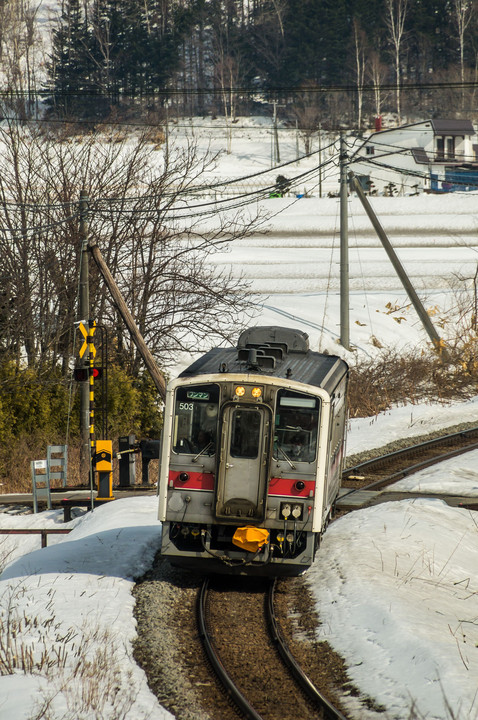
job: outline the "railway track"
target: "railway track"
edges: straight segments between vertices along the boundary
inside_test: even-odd
[[[234,590],[222,580],[217,580],[211,585],[209,579],[205,579],[199,591],[197,609],[199,633],[208,659],[230,700],[238,709],[241,715],[249,720],[290,720],[320,718],[324,720],[345,720],[345,716],[319,691],[297,662],[288,647],[275,614],[274,605],[275,581],[254,582],[255,588],[248,582],[246,587],[243,578]]]
[[[278,647],[284,635],[315,685],[345,697],[355,692],[346,675],[341,676],[340,658],[329,648],[330,656],[324,659],[325,643],[316,643],[313,603],[301,578],[281,580],[275,590],[275,601],[267,594],[268,588],[258,579],[238,578],[216,579],[209,587],[200,585],[202,578],[169,567],[167,563],[161,561],[154,571],[162,589],[155,585],[145,596],[139,626],[144,642],[141,649],[142,663],[161,702],[180,720],[219,717],[223,720],[231,720],[239,713],[232,706],[236,685],[246,704],[241,710],[243,717],[289,720],[316,718],[344,718],[343,710],[318,710],[314,703],[300,694],[287,666],[280,660]],[[350,491],[381,488],[434,463],[478,447],[478,428],[472,428],[430,440],[353,465],[344,471],[344,486]],[[209,644],[208,654],[219,655],[218,665],[229,678],[222,693],[203,659],[201,644]],[[275,606],[281,620],[266,620],[267,605]],[[158,655],[169,670],[158,672]],[[201,604],[203,617],[198,634],[197,616]],[[154,649],[153,636],[163,643],[159,651]],[[325,670],[324,682],[319,678]],[[157,603],[157,613],[151,612]],[[162,629],[158,634],[158,622]]]
[[[373,458],[347,468],[342,474],[342,487],[349,488],[351,493],[357,490],[366,490],[379,489],[387,486],[422,469],[469,451],[478,448],[478,426],[468,429],[438,437]]]

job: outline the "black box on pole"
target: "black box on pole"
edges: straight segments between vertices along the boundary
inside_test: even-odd
[[[135,434],[126,436],[119,437],[118,442],[119,474],[119,487],[122,488],[129,487],[135,484],[136,462],[136,458],[135,454],[137,451],[136,438]]]
[[[160,459],[160,440],[152,439],[141,440],[139,444],[142,457],[142,482],[144,486],[149,483],[149,463],[151,459]]]

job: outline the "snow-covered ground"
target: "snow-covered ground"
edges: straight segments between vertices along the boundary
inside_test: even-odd
[[[384,504],[355,512],[330,525],[315,563],[306,577],[319,606],[321,639],[327,639],[344,657],[353,683],[385,710],[379,717],[401,719],[413,716],[430,720],[478,718],[478,586],[476,576],[478,544],[478,514],[451,507],[433,498]],[[170,717],[148,690],[144,675],[131,660],[131,645],[135,632],[131,591],[133,579],[149,567],[160,542],[161,527],[156,518],[156,497],[116,501],[63,526],[61,513],[53,511],[24,516],[0,515],[0,527],[72,527],[70,535],[49,537],[49,547],[40,551],[38,536],[0,537],[0,557],[9,563],[0,578],[0,661],[22,649],[40,662],[41,656],[60,657],[60,665],[26,674],[18,670],[0,677],[0,720],[28,720],[51,696],[51,717],[63,720],[98,717],[80,713],[81,695],[87,680],[74,671],[80,644],[88,653],[104,688],[117,683],[120,693],[99,699],[101,718],[116,720],[122,717],[119,698],[132,704],[123,717],[154,720]],[[270,234],[239,243],[229,254],[217,254],[216,262],[247,274],[258,297],[255,324],[280,324],[308,331],[313,348],[337,353],[347,359],[378,353],[377,342],[386,348],[425,348],[429,340],[354,197],[349,200],[355,234],[351,236],[350,265],[354,279],[350,305],[351,353],[338,346],[340,309],[337,291],[338,263],[338,199],[318,197],[317,184],[306,189],[312,197],[263,200],[264,208],[271,213]],[[372,199],[373,205],[405,265],[410,267],[422,300],[444,335],[456,328],[456,309],[473,285],[458,278],[473,278],[476,269],[478,208],[477,194]],[[399,437],[410,437],[465,421],[477,420],[477,399],[447,405],[425,404],[399,407],[376,417],[350,421],[348,454],[383,445]],[[402,482],[408,488],[478,497],[477,453],[470,453]],[[235,132],[231,154],[222,158],[217,177],[238,177],[270,166],[270,128],[261,140],[255,127],[241,141]],[[215,139],[208,127],[201,136],[199,124],[193,132],[204,147]],[[327,186],[337,190],[336,165],[330,165]],[[375,717],[374,712],[361,709],[355,718]],[[284,159],[296,151],[291,138],[289,152],[283,147]],[[224,146],[224,131],[218,131],[219,141]],[[106,663],[101,664],[100,651],[106,652]]]

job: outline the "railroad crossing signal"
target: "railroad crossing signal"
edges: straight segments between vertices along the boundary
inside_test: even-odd
[[[96,324],[95,322],[91,328],[90,326],[89,332],[82,322],[79,323],[79,328],[84,338],[84,341],[79,351],[80,357],[83,357],[89,345],[94,358],[96,355],[96,349],[92,342],[92,338],[94,334],[96,328]]]
[[[73,375],[75,380],[79,382],[87,381],[91,377],[97,379],[101,378],[103,374],[103,368],[92,367],[78,367],[73,370]]]

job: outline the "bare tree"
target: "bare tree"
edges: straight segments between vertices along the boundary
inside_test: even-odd
[[[382,88],[387,76],[388,70],[386,66],[381,61],[379,51],[370,51],[370,60],[368,66],[368,74],[371,80],[373,86],[373,90],[375,110],[375,114],[378,118],[382,113],[382,104],[385,98],[384,93]]]
[[[304,143],[305,154],[310,154],[312,147],[312,140],[313,136],[318,130],[321,117],[320,109],[317,102],[317,86],[312,83],[304,83],[297,95],[292,110],[293,115],[297,118],[299,131]]]
[[[0,56],[2,60],[2,66],[6,81],[6,91],[12,95],[10,105],[20,118],[24,119],[31,116],[36,103],[36,81],[37,61],[35,56],[41,49],[40,37],[37,31],[36,17],[39,7],[28,0],[10,0],[1,4],[0,9]]]
[[[238,85],[239,71],[239,64],[232,56],[224,54],[222,46],[219,50],[219,59],[215,66],[215,79],[219,87],[226,125],[227,137],[227,152],[230,153],[232,148],[232,124],[235,120],[236,116],[236,110],[237,94],[236,89]]]
[[[464,109],[465,101],[465,66],[464,59],[465,37],[465,33],[477,9],[477,4],[475,0],[453,0],[452,4],[453,10],[453,18],[456,25],[459,45],[461,89],[461,100],[462,110]]]
[[[195,205],[189,195],[199,192],[204,172],[210,167],[211,158],[199,157],[194,146],[171,149],[168,167],[159,170],[155,145],[146,132],[132,139],[114,128],[100,136],[59,136],[25,129],[12,123],[9,128],[1,127],[0,192],[0,251],[3,274],[10,279],[2,299],[2,308],[12,307],[14,323],[9,313],[0,312],[0,324],[8,323],[8,351],[15,350],[18,358],[25,354],[29,364],[43,368],[67,362],[72,353],[71,334],[76,315],[81,244],[79,231],[78,196],[82,187],[90,198],[89,231],[91,240],[98,244],[150,349],[164,367],[182,351],[203,349],[237,333],[237,325],[251,307],[248,287],[239,279],[218,270],[210,258],[217,249],[253,231],[254,219],[234,212],[222,214],[207,195]],[[115,348],[132,370],[138,370],[141,361],[124,337],[118,315],[98,276],[92,270],[90,286],[91,314],[112,330]]]
[[[386,15],[385,20],[389,33],[392,50],[392,57],[395,71],[396,93],[396,108],[399,125],[401,122],[401,56],[402,44],[405,32],[405,23],[408,6],[408,0],[385,0]]]
[[[366,53],[366,34],[360,26],[360,24],[358,20],[354,18],[353,24],[354,53],[356,82],[357,88],[357,126],[359,131],[361,130],[362,122],[363,92],[366,62],[365,63]]]

